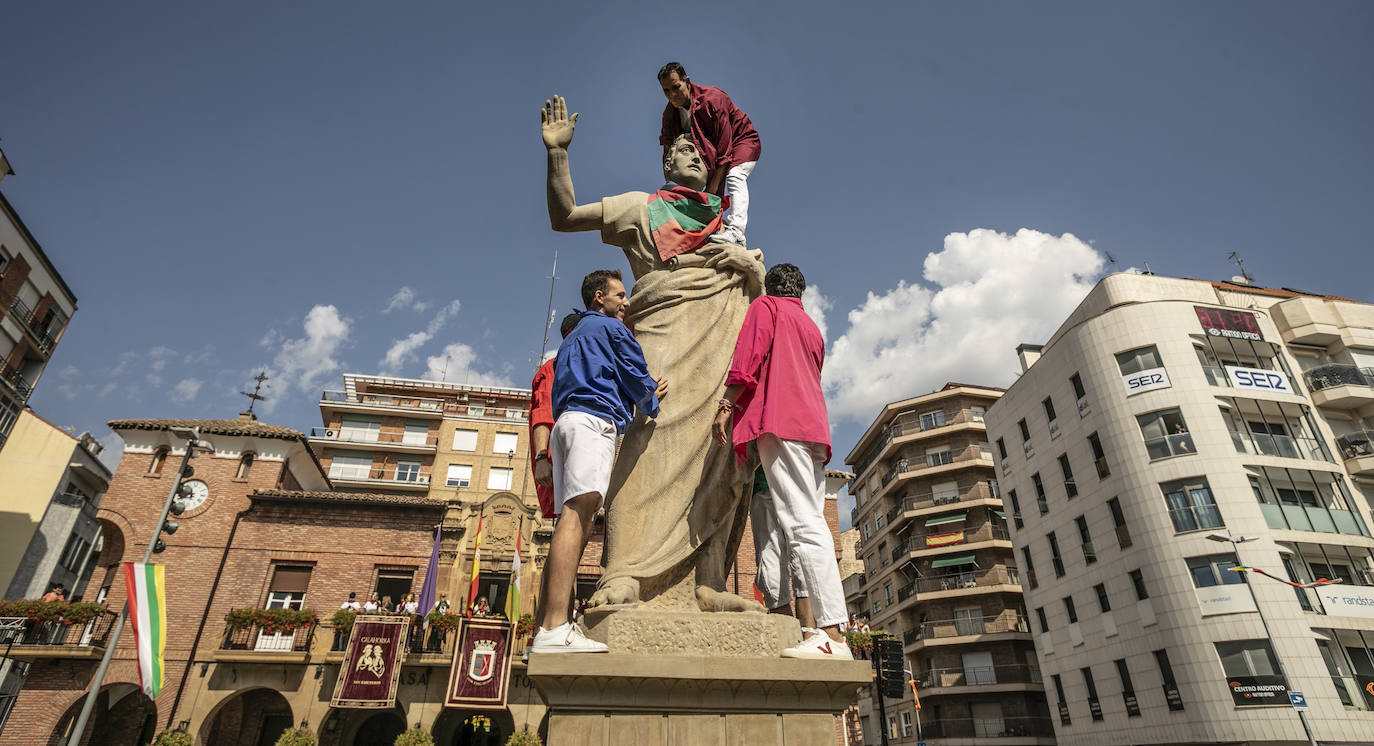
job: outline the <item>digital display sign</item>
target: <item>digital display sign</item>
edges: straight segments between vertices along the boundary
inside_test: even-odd
[[[1264,341],[1263,336],[1255,314],[1245,311],[1198,306],[1193,306],[1203,329],[1210,335],[1253,341]]]

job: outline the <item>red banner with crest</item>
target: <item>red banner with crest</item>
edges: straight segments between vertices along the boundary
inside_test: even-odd
[[[406,651],[408,634],[411,622],[410,615],[385,616],[377,615],[358,615],[355,620],[331,704],[334,708],[361,709],[389,709],[394,707],[399,674]]]
[[[479,617],[463,620],[450,669],[450,677],[443,706],[450,708],[481,709],[503,709],[506,705],[510,676],[510,623],[499,619]]]

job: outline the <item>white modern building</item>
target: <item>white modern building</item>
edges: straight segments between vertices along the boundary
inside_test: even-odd
[[[1059,744],[1307,744],[1306,726],[1321,745],[1374,742],[1374,539],[1371,534],[1374,461],[1368,444],[1374,418],[1374,306],[1297,291],[1132,274],[1105,277],[1045,344],[1019,347],[1024,373],[986,415],[1036,644]],[[1309,588],[1292,587],[1323,579],[1341,581]]]

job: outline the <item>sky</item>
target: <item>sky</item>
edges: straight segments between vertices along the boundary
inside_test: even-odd
[[[1367,3],[701,3],[670,7],[641,3],[222,3],[135,2],[118,4],[25,3],[6,8],[0,59],[0,144],[17,172],[0,186],[78,297],[78,309],[30,403],[41,416],[122,449],[104,422],[121,417],[235,417],[256,373],[268,371],[263,420],[304,430],[319,424],[318,396],[349,371],[526,387],[540,355],[556,251],[555,316],[574,308],[582,274],[629,264],[595,233],[557,234],[548,229],[537,109],[555,93],[580,115],[569,157],[579,202],[659,185],[658,124],[664,102],[653,75],[665,61],[681,60],[694,82],[721,86],[754,121],[764,147],[750,184],[749,247],[801,267],[810,284],[805,302],[829,340],[825,381],[836,459],[840,464],[883,403],[932,391],[950,380],[1004,386],[1014,380],[1018,342],[1043,342],[1104,273],[1146,268],[1163,275],[1225,280],[1238,272],[1226,256],[1237,251],[1256,282],[1373,301],[1374,165],[1374,5]]]

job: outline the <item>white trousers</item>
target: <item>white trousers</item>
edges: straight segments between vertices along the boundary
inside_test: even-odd
[[[750,513],[757,569],[755,583],[767,608],[774,609],[787,605],[797,598],[810,596],[802,584],[803,575],[796,557],[789,551],[779,525],[771,491],[756,493],[752,499]]]
[[[725,222],[726,226],[737,229],[740,233],[744,233],[746,228],[749,199],[747,181],[758,161],[751,161],[732,166],[728,171],[724,179],[726,190],[730,198],[730,211]]]
[[[824,518],[824,446],[780,439],[771,434],[764,434],[756,441],[772,497],[771,504],[787,548],[800,571],[801,585],[809,594],[816,625],[821,628],[839,624],[847,620],[847,613],[832,536]]]
[[[584,412],[568,411],[558,417],[550,434],[550,449],[553,466],[554,512],[560,516],[566,501],[588,494],[597,494],[598,507],[602,505],[609,486],[611,472],[615,454],[617,432],[613,423]]]

